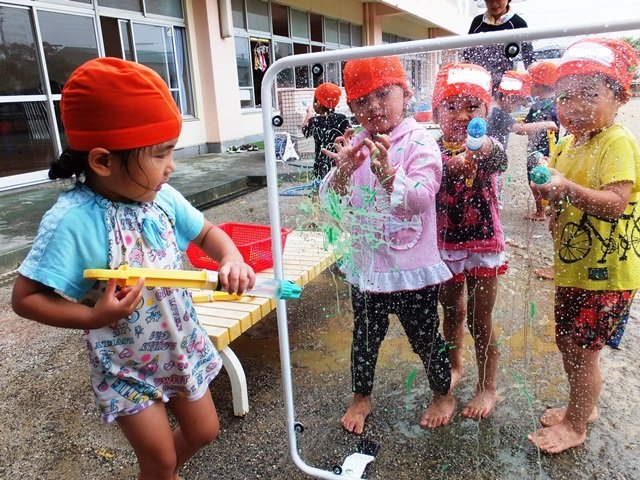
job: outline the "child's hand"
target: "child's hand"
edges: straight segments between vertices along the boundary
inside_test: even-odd
[[[378,179],[381,184],[387,189],[392,187],[395,170],[389,163],[388,152],[391,146],[391,140],[389,136],[385,134],[381,134],[373,136],[373,140],[367,139],[364,140],[364,144],[370,152],[370,167],[372,172]]]
[[[323,154],[330,158],[332,158],[342,174],[346,176],[350,176],[354,172],[361,166],[367,155],[362,151],[363,141],[356,145],[350,145],[355,132],[354,128],[348,128],[343,136],[337,137],[335,143],[335,153],[323,148],[321,150]]]
[[[255,282],[255,274],[252,268],[242,261],[238,261],[236,257],[228,259],[224,259],[220,262],[220,266],[218,270],[218,280],[223,290],[226,290],[228,293],[241,295],[246,291],[251,289]]]
[[[91,317],[86,328],[89,329],[95,329],[114,324],[120,320],[129,316],[139,307],[142,301],[142,290],[144,282],[144,278],[140,278],[136,284],[132,286],[128,286],[120,290],[116,291],[116,279],[108,279],[103,295],[98,300],[95,305],[91,310]]]
[[[552,204],[565,199],[569,185],[568,180],[556,170],[550,167],[551,178],[550,181],[544,184],[540,185],[530,182],[531,188],[534,194],[538,194],[543,198],[547,200]]]

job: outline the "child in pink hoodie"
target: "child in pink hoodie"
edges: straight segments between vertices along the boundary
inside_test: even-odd
[[[406,106],[411,93],[402,64],[396,56],[348,61],[342,73],[349,106],[364,130],[357,135],[350,129],[337,139],[336,153],[325,151],[335,162],[336,166],[323,181],[320,192],[323,204],[332,206],[333,215],[349,233],[350,250],[340,267],[351,285],[354,324],[352,350],[352,388],[355,398],[342,419],[342,426],[351,433],[361,434],[371,409],[371,395],[378,352],[389,325],[388,314],[396,314],[404,328],[413,350],[420,356],[435,397],[420,419],[421,427],[434,428],[448,423],[456,405],[449,391],[451,376],[447,347],[438,330],[437,298],[439,285],[452,277],[439,255],[437,246],[435,198],[440,186],[442,166],[439,148],[430,135],[411,118],[405,118]],[[342,206],[336,214],[336,205]]]

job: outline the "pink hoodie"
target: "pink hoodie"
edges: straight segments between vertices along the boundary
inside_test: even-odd
[[[388,292],[417,289],[441,283],[451,278],[451,274],[441,259],[437,248],[435,196],[439,189],[442,176],[442,163],[440,149],[428,132],[411,118],[406,118],[390,132],[391,142],[389,157],[391,165],[397,168],[392,193],[388,194],[371,171],[369,158],[353,173],[350,193],[341,199],[341,212],[333,218],[341,218],[338,227],[350,234],[350,250],[343,258],[341,269],[349,282],[357,286],[363,291]],[[327,206],[333,193],[329,186],[335,172],[335,167],[325,178],[320,187],[320,194],[323,204]],[[354,144],[371,135],[364,130],[353,139]]]

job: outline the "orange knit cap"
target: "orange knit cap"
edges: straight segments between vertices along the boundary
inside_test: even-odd
[[[547,61],[542,61],[531,64],[528,69],[528,72],[531,78],[533,84],[541,86],[555,86],[557,79],[557,74],[558,68],[555,63]]]
[[[587,38],[578,41],[570,46],[563,54],[558,69],[558,79],[571,75],[584,75],[603,74],[621,84],[626,93],[630,93],[630,86],[638,67],[638,54],[628,43],[622,40],[607,38]]]
[[[509,95],[523,97],[529,97],[531,94],[531,76],[527,73],[509,70],[504,72],[499,85],[497,91],[505,95]]]
[[[474,64],[460,63],[446,65],[441,68],[437,75],[434,88],[432,102],[434,109],[438,107],[443,101],[452,96],[459,95],[469,95],[477,98],[483,102],[488,109],[491,102],[492,85],[491,76],[487,70],[480,66]]]
[[[382,87],[393,85],[398,85],[409,91],[410,88],[406,78],[406,74],[401,61],[398,57],[392,56],[388,57],[377,57],[347,61],[343,70],[343,80],[348,102],[361,98]]]
[[[314,96],[316,101],[326,108],[330,110],[335,109],[339,102],[342,92],[339,86],[335,84],[329,82],[325,82],[318,86],[315,91]]]
[[[112,57],[92,59],[83,64],[73,72],[62,90],[61,113],[70,148],[77,151],[88,151],[99,146],[109,150],[126,150],[159,144],[178,137],[181,130],[182,118],[165,82],[155,71],[141,64]]]

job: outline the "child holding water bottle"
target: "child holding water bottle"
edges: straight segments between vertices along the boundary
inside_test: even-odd
[[[630,86],[638,67],[638,56],[635,50],[623,40],[607,38],[586,38],[576,42],[565,51],[558,66],[557,105],[559,121],[570,135],[562,138],[550,160],[551,180],[542,185],[530,185],[552,205],[551,228],[554,241],[556,343],[562,355],[563,365],[569,382],[569,397],[566,407],[547,409],[540,419],[543,428],[529,435],[529,439],[544,452],[556,454],[586,442],[588,424],[598,419],[597,405],[602,385],[599,363],[600,351],[616,334],[628,316],[631,303],[640,284],[640,251],[635,237],[640,220],[640,149],[637,141],[627,129],[614,122],[618,109],[630,99]],[[617,248],[611,248],[612,239],[616,241]]]
[[[474,397],[462,411],[463,416],[477,419],[487,417],[494,408],[497,400],[496,379],[499,355],[496,333],[492,323],[492,314],[498,287],[498,276],[506,272],[505,246],[497,198],[497,175],[507,168],[507,157],[500,143],[485,135],[480,148],[466,146],[467,128],[472,119],[486,118],[491,100],[492,87],[490,73],[480,66],[462,63],[447,65],[440,70],[436,78],[433,95],[434,118],[443,132],[439,142],[443,165],[443,181],[437,196],[437,229],[440,254],[454,276],[440,287],[440,301],[444,310],[443,331],[450,348],[453,389],[463,373],[462,354],[465,318],[475,344],[475,355],[478,372],[478,381]]]
[[[335,153],[324,150],[337,164],[321,184],[320,194],[323,204],[341,205],[340,212],[334,214],[349,232],[351,248],[341,267],[351,288],[354,323],[351,357],[353,401],[340,421],[348,432],[362,434],[372,407],[371,396],[378,353],[389,326],[389,314],[397,314],[412,347],[422,360],[434,397],[419,421],[421,427],[432,428],[447,424],[456,406],[450,391],[451,372],[447,349],[438,329],[437,297],[440,284],[452,276],[438,254],[435,227],[435,196],[440,186],[442,167],[438,146],[425,129],[412,118],[406,118],[407,105],[412,95],[399,57],[380,57],[348,61],[342,71],[349,106],[364,130],[356,135],[351,128],[338,140]]]

